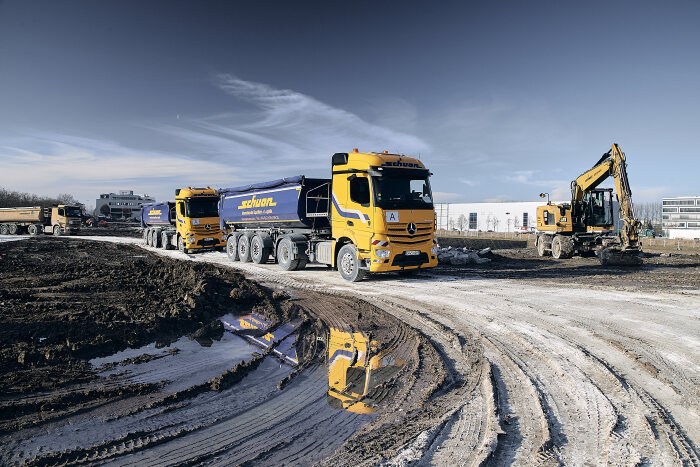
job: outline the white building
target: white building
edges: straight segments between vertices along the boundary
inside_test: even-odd
[[[532,202],[493,202],[471,203],[439,203],[435,204],[438,229],[470,231],[516,232],[535,231],[537,227],[536,211],[538,206],[545,205],[546,201],[536,201]],[[621,228],[621,222],[619,218],[619,204],[613,200],[613,218],[617,229]],[[552,201],[553,204],[558,204],[562,201]]]
[[[700,238],[700,196],[691,196],[687,197],[662,198],[662,228],[664,235],[670,238],[685,239],[693,239]]]
[[[138,218],[141,209],[141,205],[145,203],[154,202],[155,198],[145,195],[134,194],[132,190],[120,190],[119,193],[111,193],[101,194],[96,201],[96,215],[102,215],[117,219],[123,218],[128,219]]]

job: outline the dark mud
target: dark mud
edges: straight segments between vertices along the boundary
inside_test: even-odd
[[[109,462],[139,464],[218,463],[309,464],[338,458],[344,464],[387,459],[450,409],[430,402],[447,388],[444,358],[427,338],[384,311],[361,300],[267,284],[260,285],[231,270],[201,263],[162,258],[134,246],[73,239],[40,238],[0,244],[0,366],[2,394],[0,401],[0,464],[56,465]],[[299,364],[292,368],[272,356],[273,346],[263,350],[224,330],[218,316],[253,312],[266,316],[271,331],[291,321],[300,323],[295,334]],[[264,339],[265,331],[250,330],[252,334]]]
[[[165,345],[187,334],[206,343],[222,335],[222,324],[215,318],[227,312],[255,310],[278,319],[279,309],[268,291],[244,279],[242,275],[201,264],[158,258],[131,246],[75,240],[41,238],[0,244],[0,375],[0,391],[3,395],[0,405],[0,433],[55,418],[57,413],[66,414],[117,398],[147,394],[158,389],[157,384],[103,389],[87,360],[155,342]],[[23,395],[44,393],[37,401],[27,402]],[[144,356],[136,361],[146,361],[155,357]]]
[[[439,274],[475,275],[487,278],[498,278],[522,280],[540,284],[579,284],[587,287],[614,288],[618,290],[637,291],[668,291],[672,292],[697,291],[697,283],[700,276],[700,256],[648,253],[643,255],[643,264],[639,266],[602,266],[595,256],[577,256],[567,259],[555,259],[550,256],[539,257],[534,249],[530,248],[517,249],[496,250],[487,256],[492,262],[476,265],[457,266],[441,265],[433,271]]]

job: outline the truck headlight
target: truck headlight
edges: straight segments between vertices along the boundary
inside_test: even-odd
[[[436,245],[431,248],[431,253],[434,254],[438,254],[439,250],[439,246]]]
[[[388,258],[390,255],[390,250],[379,249],[375,249],[375,255],[379,258]]]
[[[188,237],[187,239],[187,243],[194,243],[195,241],[196,240],[192,237]]]

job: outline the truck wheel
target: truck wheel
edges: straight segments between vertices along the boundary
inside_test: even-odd
[[[10,235],[16,235],[18,232],[18,226],[15,224],[10,224],[8,227],[8,231]]]
[[[265,247],[263,239],[260,235],[256,235],[251,239],[250,244],[250,255],[253,262],[257,264],[263,264],[267,262],[270,256],[271,252],[269,247]]]
[[[39,232],[39,228],[38,230],[37,226],[32,224],[28,226],[28,232],[30,236],[36,236]]]
[[[185,246],[185,244],[182,237],[180,236],[178,236],[178,250],[183,253],[185,254],[189,254],[190,253],[188,249]]]
[[[301,270],[305,269],[305,268],[308,263],[308,257],[306,254],[300,253],[298,258],[297,261],[297,265],[295,269],[296,270]]]
[[[245,235],[241,235],[238,240],[238,254],[240,262],[251,262],[250,251],[250,241],[249,237]]]
[[[150,229],[144,229],[143,232],[142,239],[143,237],[143,242],[145,245],[149,245],[150,231]]]
[[[162,232],[161,235],[161,246],[163,250],[169,250],[171,249],[170,240],[168,237],[167,232]]]
[[[160,241],[160,233],[156,230],[154,230],[152,234],[151,242],[153,247],[158,248],[161,246]]]
[[[61,229],[59,225],[55,225],[53,228],[53,235],[56,236],[61,236],[62,232],[61,233]]]
[[[537,237],[537,251],[539,256],[542,257],[546,256],[549,253],[546,249],[546,240],[545,235],[541,235]]]
[[[7,225],[5,224],[1,224],[0,227],[0,235],[8,235],[9,231],[9,229]]]
[[[294,258],[293,248],[293,244],[290,238],[282,238],[279,242],[277,248],[277,261],[279,265],[282,269],[286,271],[295,270],[298,266],[298,262],[296,258]]]
[[[226,244],[226,251],[228,258],[232,261],[239,261],[237,239],[235,235],[232,235],[228,237]]]
[[[354,245],[349,243],[345,245],[340,249],[337,262],[340,275],[346,280],[354,282],[361,281],[365,275],[365,270],[360,269],[360,262],[357,257],[357,251]]]

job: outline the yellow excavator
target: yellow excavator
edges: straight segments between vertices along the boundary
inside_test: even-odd
[[[641,249],[638,238],[640,222],[635,216],[627,174],[625,155],[617,144],[613,144],[611,150],[605,153],[593,167],[571,182],[572,203],[553,204],[548,200],[547,205],[537,207],[537,227],[538,231],[536,245],[539,256],[551,255],[555,258],[568,258],[577,253],[583,255],[595,253],[603,265],[630,265],[641,264]],[[597,187],[609,177],[613,178],[620,210],[620,218],[624,224],[618,235],[614,230],[612,188],[598,189]],[[540,193],[541,198],[548,197],[547,193]]]

